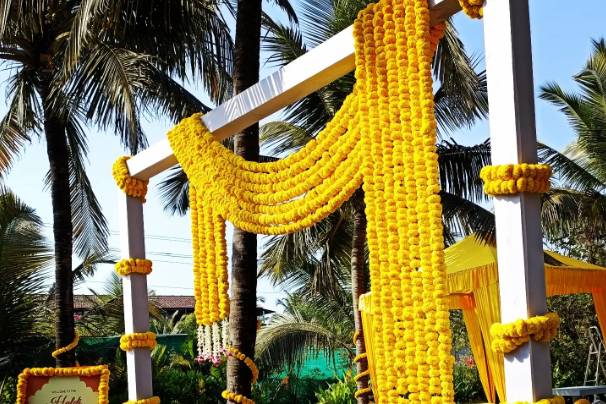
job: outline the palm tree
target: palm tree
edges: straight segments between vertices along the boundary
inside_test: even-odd
[[[235,228],[233,233],[230,317],[230,342],[247,356],[253,357],[256,335],[257,235]],[[237,6],[233,77],[234,94],[238,94],[259,81],[262,8],[262,0],[237,0]],[[227,389],[251,398],[251,384],[252,376],[249,370],[242,362],[230,357],[227,366]],[[255,124],[234,137],[234,153],[250,161],[259,161],[259,125]],[[288,0],[273,0],[277,5],[281,7],[296,21],[296,17]]]
[[[107,246],[108,227],[85,171],[85,161],[88,150],[83,123],[90,120],[102,128],[113,128],[119,135],[122,144],[134,153],[147,145],[140,123],[140,113],[156,111],[176,119],[206,108],[172,78],[184,79],[190,72],[202,76],[205,85],[214,99],[220,100],[228,86],[231,45],[228,29],[218,12],[218,0],[169,2],[120,0],[112,2],[92,0],[40,1],[19,1],[1,0],[0,5],[0,58],[8,67],[11,74],[7,82],[9,95],[8,111],[0,123],[0,169],[5,171],[10,167],[12,160],[35,135],[46,141],[50,169],[47,178],[51,192],[55,262],[56,342],[57,347],[67,345],[74,338],[72,252],[84,256],[92,252],[104,251]],[[57,359],[57,366],[74,365],[73,352],[68,352]]]
[[[606,212],[606,131],[606,87],[606,42],[602,39],[593,41],[593,51],[583,70],[573,77],[580,89],[579,93],[566,92],[556,83],[549,83],[541,87],[540,97],[549,102],[564,113],[577,136],[576,141],[568,147],[563,155],[547,147],[541,149],[541,157],[553,165],[557,164],[560,188],[547,195],[543,210],[543,219],[545,231],[556,244],[580,254],[580,258],[599,263],[606,263],[606,247],[604,240],[606,225],[604,219]],[[549,221],[550,225],[545,227],[545,221]]]
[[[48,269],[52,262],[52,253],[42,233],[42,221],[29,206],[5,188],[0,188],[0,323],[2,327],[0,333],[0,386],[9,377],[14,376],[22,367],[38,361],[34,359],[40,352],[49,349],[50,342],[39,332],[39,324],[44,321],[44,313],[41,309],[46,289],[44,284]],[[4,396],[0,390],[0,398]]]

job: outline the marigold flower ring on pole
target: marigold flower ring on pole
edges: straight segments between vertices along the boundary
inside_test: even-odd
[[[493,352],[502,353],[508,353],[512,352],[532,339],[537,342],[550,342],[557,334],[560,323],[560,317],[555,313],[547,313],[546,315],[532,317],[526,320],[521,319],[509,324],[504,324],[496,323],[491,326],[490,333],[493,338],[492,345]]]
[[[152,332],[146,332],[142,333],[136,333],[128,334],[121,336],[120,341],[120,348],[124,351],[131,351],[135,349],[146,349],[153,350],[156,346],[156,334]]]
[[[480,176],[484,183],[484,191],[487,195],[496,196],[514,195],[520,193],[528,192],[533,193],[543,193],[548,191],[550,187],[550,178],[552,173],[551,166],[544,164],[523,164],[510,164],[484,167],[481,171]]]
[[[122,276],[127,276],[133,274],[149,275],[152,271],[152,261],[147,259],[131,258],[123,259],[116,263],[115,268],[116,273]]]
[[[141,180],[131,176],[128,169],[127,162],[131,157],[123,156],[116,160],[112,168],[112,173],[116,183],[121,190],[129,197],[138,198],[145,202],[145,198],[149,180]]]

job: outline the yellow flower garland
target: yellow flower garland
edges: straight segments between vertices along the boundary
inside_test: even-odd
[[[221,394],[224,399],[227,400],[242,404],[255,404],[254,400],[252,400],[240,394],[238,394],[225,390]]]
[[[591,402],[589,400],[585,399],[579,399],[574,402],[574,404],[591,404]]]
[[[109,404],[108,394],[109,390],[109,379],[110,373],[106,365],[100,365],[98,366],[75,367],[61,368],[26,368],[18,375],[16,404],[26,404],[27,385],[29,377],[33,376],[50,377],[68,377],[91,376],[100,376],[98,396],[99,397],[98,404]]]
[[[127,162],[131,157],[123,156],[116,160],[112,168],[112,173],[116,183],[121,190],[127,195],[134,198],[140,198],[144,203],[147,191],[148,181],[146,180],[141,180],[134,177],[131,177],[128,169]]]
[[[258,381],[259,371],[253,360],[244,354],[237,348],[233,346],[227,346],[226,349],[227,353],[233,357],[246,364],[246,366],[250,369],[252,377],[251,383],[254,384]],[[242,395],[232,392],[228,390],[224,390],[221,396],[227,400],[231,400],[239,403],[250,404],[254,404],[254,401],[249,399]]]
[[[503,353],[508,353],[513,351],[530,340],[530,338],[538,342],[550,342],[557,334],[560,323],[560,317],[555,313],[547,313],[546,315],[533,317],[526,320],[518,320],[512,323],[506,324],[502,324],[496,323],[491,326],[490,333],[493,338],[492,347],[493,351]]]
[[[56,359],[61,355],[76,348],[78,344],[80,339],[80,335],[78,331],[74,331],[74,337],[73,341],[66,346],[55,350],[51,353],[51,356]]]
[[[375,397],[383,403],[397,403],[406,395],[410,402],[437,403],[453,402],[451,347],[444,258],[431,67],[433,50],[443,34],[443,26],[431,28],[427,0],[382,0],[361,11],[354,25],[356,56],[356,86],[335,116],[318,136],[298,152],[279,161],[261,164],[244,160],[223,147],[204,126],[200,114],[187,118],[169,132],[168,137],[175,155],[189,178],[194,264],[195,315],[199,324],[200,357],[211,358],[227,346],[226,329],[229,307],[225,228],[225,220],[248,232],[271,235],[288,234],[309,227],[331,214],[363,184],[365,192],[371,279],[373,304],[379,314],[373,323],[377,372]],[[224,397],[235,400],[250,400],[226,391]]]
[[[152,350],[157,346],[156,338],[156,334],[152,332],[145,332],[143,333],[136,333],[128,334],[121,336],[120,341],[120,348],[124,351],[131,351],[135,349],[147,349]]]
[[[126,276],[132,274],[138,274],[147,275],[152,272],[152,261],[147,259],[131,258],[123,259],[116,263],[115,268],[116,273],[122,276]]]
[[[484,0],[458,0],[464,12],[470,17],[475,19],[479,19],[483,17],[483,8]]]
[[[124,404],[160,404],[161,401],[159,397],[155,396],[153,396],[153,397],[145,399],[135,400],[136,401],[131,400],[123,403]]]
[[[548,191],[550,186],[550,179],[552,171],[550,166],[545,164],[510,164],[494,166],[486,166],[481,171],[480,176],[484,183],[484,192],[488,195],[511,195],[524,192],[539,193],[543,193]]]
[[[354,398],[357,398],[363,395],[368,394],[372,392],[372,390],[370,387],[366,387],[366,388],[356,390],[354,393]]]
[[[252,382],[254,385],[258,379],[259,371],[256,365],[253,360],[241,352],[238,348],[232,346],[228,346],[227,350],[233,357],[241,361],[246,364],[246,366],[250,369],[252,376]]]

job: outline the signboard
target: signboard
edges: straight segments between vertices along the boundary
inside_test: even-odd
[[[88,366],[86,367],[64,368],[36,368],[26,369],[20,374],[17,389],[17,404],[108,404],[108,391],[109,371],[106,366]]]

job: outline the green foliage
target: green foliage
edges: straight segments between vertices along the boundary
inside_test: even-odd
[[[254,387],[253,392],[253,399],[258,403],[285,404],[299,404],[316,403],[315,392],[321,388],[327,381],[321,381],[311,378],[299,378],[296,374],[292,374],[282,378],[271,376],[266,378],[262,378]]]
[[[331,384],[325,389],[316,393],[316,396],[318,404],[354,404],[356,401],[354,397],[354,394],[356,390],[356,383],[351,379],[347,378]]]
[[[52,363],[50,339],[41,334],[42,324],[48,319],[44,303],[46,289],[44,285],[46,270],[51,261],[49,250],[41,231],[42,222],[32,209],[5,188],[0,187],[0,384],[3,384],[4,395],[9,394],[11,381],[23,367],[34,365],[47,366]]]
[[[583,385],[585,368],[589,346],[587,332],[590,326],[598,325],[591,295],[587,294],[572,295],[558,296],[550,298],[548,302],[549,310],[556,312],[560,315],[561,323],[557,338],[552,341],[551,348],[553,383],[555,387]]]
[[[455,363],[453,376],[454,380],[455,400],[457,403],[486,402],[485,397],[477,369],[471,358],[468,358],[460,362]]]
[[[190,403],[195,404],[222,403],[221,394],[225,385],[225,365],[216,368],[211,366],[205,366],[201,368],[186,370],[174,368],[166,368],[159,371],[154,378],[154,388],[155,394],[159,396],[162,402],[171,404]]]

